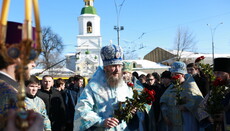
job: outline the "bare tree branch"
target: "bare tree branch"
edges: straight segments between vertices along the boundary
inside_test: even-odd
[[[176,36],[175,41],[174,43],[177,51],[176,55],[177,53],[177,57],[176,59],[178,62],[181,58],[181,56],[184,51],[189,51],[190,49],[190,51],[194,49],[196,43],[195,38],[195,37],[192,32],[191,32],[186,28],[179,27],[177,31],[177,35]]]
[[[61,57],[60,59],[60,54],[62,53],[64,45],[63,47],[63,45],[62,38],[57,34],[52,31],[51,27],[43,27],[42,30],[42,35],[43,41],[42,51],[39,59],[37,63],[40,63],[36,65],[39,65],[44,68],[47,68],[54,64],[62,59]]]

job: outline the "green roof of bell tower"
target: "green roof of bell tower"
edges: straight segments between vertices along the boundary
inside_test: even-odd
[[[87,7],[83,7],[81,11],[81,15],[84,14],[97,14],[96,10],[97,9],[92,6],[85,6]]]

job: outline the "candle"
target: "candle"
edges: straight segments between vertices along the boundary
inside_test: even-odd
[[[31,21],[31,16],[32,8],[31,10],[32,6],[31,0],[25,0],[25,20],[27,21]]]
[[[37,44],[36,42],[37,45],[36,46],[39,51],[41,48],[41,35],[40,22],[39,11],[38,4],[38,0],[33,0],[33,8],[35,17],[36,31],[36,40]]]
[[[8,12],[9,8],[10,0],[3,0],[2,8],[1,17],[1,25],[6,25],[7,24],[7,20]]]
[[[38,4],[38,0],[33,0],[33,7],[35,18],[36,27],[36,31],[40,31],[40,22],[39,11]]]

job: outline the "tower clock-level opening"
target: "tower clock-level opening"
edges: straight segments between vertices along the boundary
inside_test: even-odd
[[[87,33],[92,33],[92,23],[91,22],[87,22]]]

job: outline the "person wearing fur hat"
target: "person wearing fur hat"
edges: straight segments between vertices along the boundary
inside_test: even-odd
[[[175,61],[171,66],[170,70],[172,74],[172,78],[178,79],[177,80],[179,85],[182,89],[179,93],[182,100],[182,102],[178,101],[177,96],[178,98],[178,92],[177,94],[178,89],[176,88],[175,84],[171,84],[166,90],[160,99],[161,109],[162,115],[165,122],[165,127],[166,127],[171,131],[197,131],[199,130],[199,126],[198,119],[199,121],[198,111],[198,107],[199,103],[203,100],[202,94],[193,78],[190,74],[187,74],[186,65],[184,62]]]
[[[223,104],[225,108],[224,111],[225,111],[224,114],[224,125],[223,130],[228,131],[230,131],[230,94],[229,90],[230,86],[230,58],[218,58],[214,59],[214,72],[215,76],[221,78],[224,82],[225,80],[225,86],[228,87],[228,92],[225,96],[225,99],[223,100]]]
[[[101,50],[101,57],[103,61],[103,67],[99,67],[93,76],[88,84],[82,92],[75,108],[74,125],[74,131],[85,130],[102,130],[121,131],[127,129],[127,123],[124,121],[120,121],[113,117],[115,108],[116,110],[119,102],[123,102],[127,99],[125,97],[132,98],[133,93],[132,88],[127,86],[127,84],[123,81],[122,74],[122,62],[123,52],[120,46],[114,45],[104,46]]]
[[[218,130],[223,131],[230,131],[230,90],[230,58],[215,58],[214,61],[214,69],[213,67],[214,76],[222,81],[221,83],[224,83],[225,87],[225,88],[227,92],[222,102],[224,108],[224,112],[216,115],[217,117],[218,115],[218,119],[213,118],[211,115],[206,112],[203,112],[202,117],[203,118],[201,118],[203,122],[207,123],[207,121],[211,122],[212,123],[215,121],[222,123],[221,127],[218,128]],[[206,105],[211,93],[211,90],[205,97],[203,101],[202,101],[200,105],[201,109],[205,111]],[[209,126],[208,126],[207,130],[217,130],[211,125]]]

